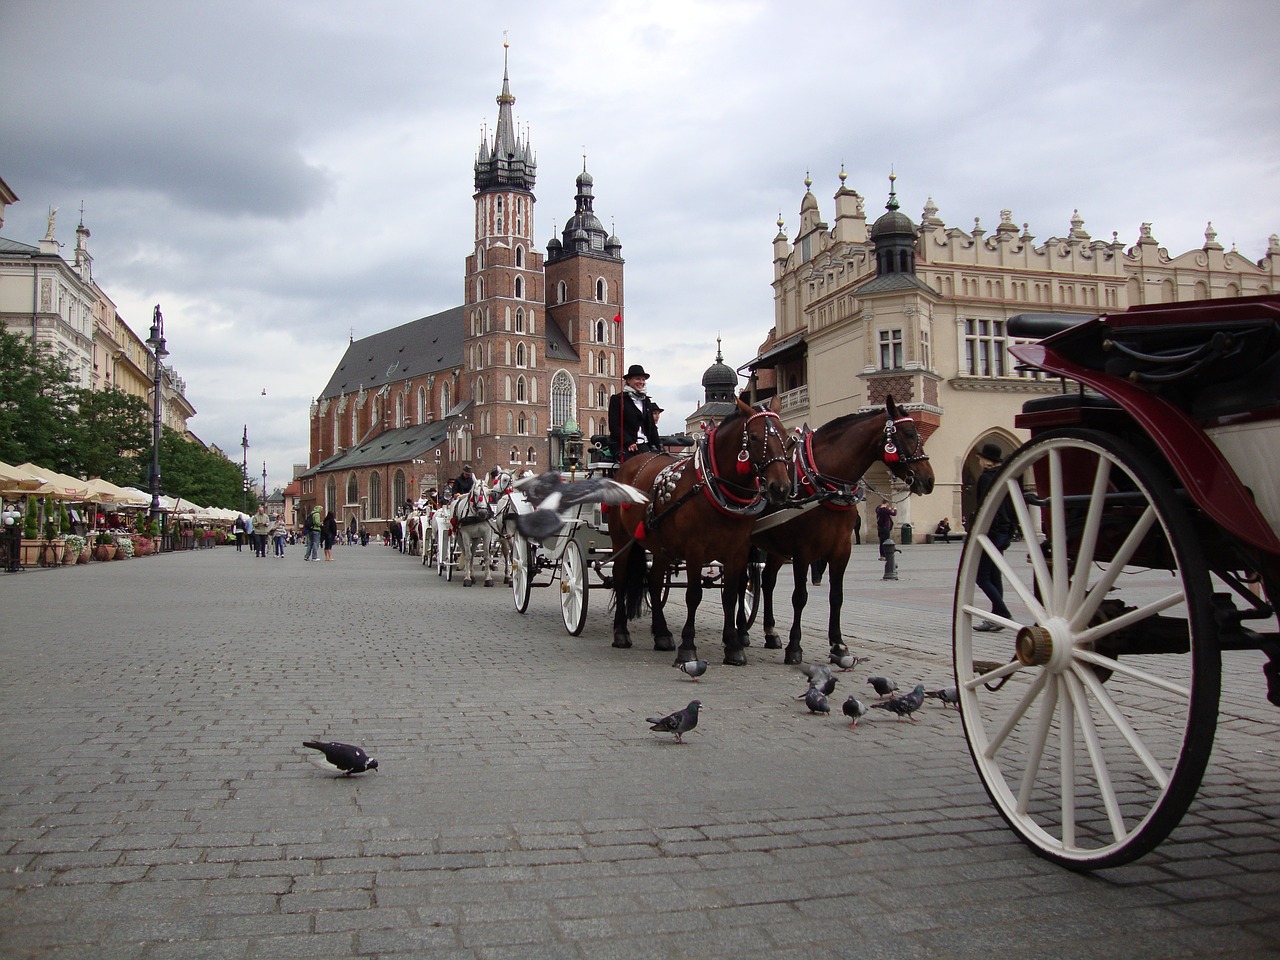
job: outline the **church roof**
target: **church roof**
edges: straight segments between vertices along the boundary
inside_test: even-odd
[[[852,295],[861,296],[878,293],[906,290],[920,290],[936,296],[941,296],[930,285],[913,273],[889,273],[875,276],[852,291]]]
[[[580,359],[579,355],[556,322],[549,321],[544,323],[545,341],[544,357],[549,372],[554,372],[555,367],[559,364],[567,364],[577,365]]]
[[[332,398],[366,389],[379,388],[386,384],[429,373],[461,366],[463,359],[464,307],[458,306],[372,335],[350,344],[318,399]]]

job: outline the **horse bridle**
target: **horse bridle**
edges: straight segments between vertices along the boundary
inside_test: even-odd
[[[740,475],[753,474],[752,498],[743,498],[720,488],[740,486],[719,473],[714,453],[714,428],[705,437],[707,463],[706,478],[708,494],[716,505],[722,509],[729,506],[727,500],[754,510],[757,504],[763,504],[764,497],[761,486],[764,471],[774,463],[787,464],[786,444],[776,423],[780,423],[779,415],[771,411],[762,411],[751,414],[744,420],[741,447],[735,459],[737,471]],[[777,437],[780,453],[757,462],[750,450],[750,425],[756,419],[763,419],[762,454],[766,454],[770,437]]]

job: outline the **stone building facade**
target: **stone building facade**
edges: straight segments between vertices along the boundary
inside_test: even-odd
[[[1019,227],[1006,209],[994,230],[948,226],[930,197],[917,224],[901,212],[892,175],[885,212],[870,223],[863,196],[849,186],[841,169],[832,224],[824,221],[807,177],[796,230],[789,236],[781,219],[773,242],[775,323],[756,357],[744,366],[756,396],[778,394],[786,426],[818,425],[841,415],[873,409],[891,395],[913,415],[925,436],[937,483],[933,494],[898,504],[898,520],[923,535],[946,516],[954,529],[974,509],[972,487],[978,472],[975,450],[992,441],[1007,453],[1028,438],[1011,425],[1028,396],[1061,390],[1061,385],[1017,369],[1009,351],[1008,318],[1021,313],[1076,313],[1090,315],[1145,304],[1272,293],[1280,276],[1280,237],[1272,235],[1263,257],[1256,261],[1220,244],[1210,223],[1203,247],[1171,257],[1144,222],[1134,245],[1091,237],[1077,211],[1066,235],[1036,243],[1026,223]],[[867,478],[874,488],[896,498],[901,492],[880,465]],[[864,509],[871,512],[880,501],[873,494]]]
[[[536,162],[528,137],[515,128],[508,70],[504,62],[498,121],[491,135],[484,133],[474,165],[474,236],[463,266],[464,300],[461,305],[352,342],[310,411],[310,466],[300,477],[299,511],[317,503],[346,523],[383,521],[434,487],[443,487],[469,463],[480,474],[497,465],[518,472],[571,466],[584,457],[584,439],[604,430],[608,399],[620,380],[624,342],[624,263],[618,238],[605,230],[594,209],[594,180],[584,167],[577,177],[573,212],[543,253],[536,248],[535,203]]]

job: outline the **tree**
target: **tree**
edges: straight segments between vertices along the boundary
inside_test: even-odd
[[[66,467],[71,438],[76,388],[70,367],[45,346],[36,344],[26,335],[0,331],[0,459],[10,463],[30,462],[61,471]]]
[[[141,464],[145,463],[145,472],[149,480],[151,437],[150,412],[144,399],[113,388],[102,391],[76,390],[78,416],[72,429],[69,456],[71,469],[64,472],[90,477],[98,476],[118,485],[129,485],[135,482]]]
[[[160,454],[163,485],[166,494],[202,505],[239,509],[242,502],[242,468],[223,455],[206,449],[199,444],[190,442],[177,432],[163,427]]]

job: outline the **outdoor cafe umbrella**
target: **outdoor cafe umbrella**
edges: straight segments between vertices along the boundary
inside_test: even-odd
[[[88,499],[89,493],[86,482],[57,472],[38,467],[29,463],[18,465],[18,469],[25,470],[34,475],[42,478],[46,482],[36,489],[21,492],[37,496],[47,496],[62,500],[75,501],[84,501]]]
[[[34,492],[46,482],[46,477],[23,468],[16,467],[0,461],[0,491],[7,495],[15,496],[30,492]]]

